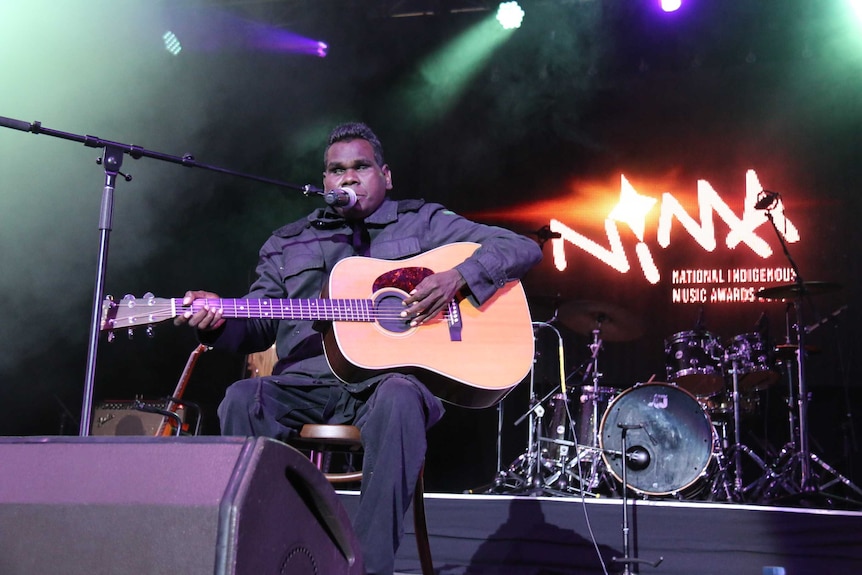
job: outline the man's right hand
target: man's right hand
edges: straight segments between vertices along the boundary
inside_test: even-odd
[[[202,331],[212,331],[218,329],[226,322],[222,315],[224,310],[220,308],[212,308],[206,304],[202,309],[194,313],[190,309],[182,314],[177,316],[174,321],[175,325],[180,325],[187,324],[192,327]],[[205,291],[195,290],[186,292],[183,299],[183,306],[189,306],[195,299],[220,299],[220,296],[214,293]]]

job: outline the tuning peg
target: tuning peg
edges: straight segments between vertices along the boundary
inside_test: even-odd
[[[129,340],[133,340],[134,336],[134,330],[131,328],[130,327],[127,331],[127,336]]]
[[[115,333],[112,329],[110,332],[109,330],[107,337],[107,341],[110,343],[114,341],[116,336],[115,337]]]
[[[148,325],[146,329],[147,336],[150,338],[154,338],[154,326],[152,325]]]

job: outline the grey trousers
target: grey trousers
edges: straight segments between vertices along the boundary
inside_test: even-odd
[[[443,416],[443,405],[412,375],[391,374],[385,377],[372,388],[360,395],[350,394],[341,385],[291,386],[291,377],[273,376],[241,380],[231,385],[218,409],[222,434],[234,436],[261,436],[287,440],[305,423],[353,424],[360,428],[364,452],[360,501],[353,523],[368,574],[393,574],[395,554],[402,538],[404,517],[411,502],[416,483],[424,461],[427,446],[426,431]]]

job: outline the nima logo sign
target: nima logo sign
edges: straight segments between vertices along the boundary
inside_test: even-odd
[[[706,253],[716,251],[718,240],[715,225],[716,216],[726,225],[728,230],[722,239],[728,249],[747,249],[764,260],[773,254],[773,250],[759,232],[775,234],[764,211],[753,208],[762,189],[754,169],[746,173],[744,195],[741,202],[742,212],[739,216],[707,181],[701,179],[697,184],[698,215],[695,219],[672,194],[664,192],[659,199],[640,194],[623,175],[621,181],[619,200],[604,220],[607,243],[603,245],[585,236],[558,220],[552,218],[549,224],[552,232],[560,233],[561,237],[552,240],[554,265],[562,272],[567,268],[565,245],[570,243],[623,275],[631,269],[630,259],[620,237],[620,226],[628,227],[637,239],[634,252],[645,279],[653,285],[661,281],[661,274],[654,261],[652,248],[646,238],[647,215],[655,209],[660,210],[654,244],[667,249],[671,244],[675,224],[697,242]],[[718,277],[721,283],[737,278],[757,278],[762,281],[769,277],[787,281],[786,269],[760,268],[749,269],[705,270],[696,267],[689,270],[673,270],[674,283],[714,283]],[[798,230],[784,215],[784,205],[779,201],[771,213],[776,225],[788,243],[799,242]]]

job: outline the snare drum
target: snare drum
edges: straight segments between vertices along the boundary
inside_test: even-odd
[[[733,418],[734,404],[731,392],[726,391],[707,398],[697,398],[703,408],[710,416],[713,421],[724,420],[729,420]],[[756,415],[760,409],[760,395],[755,393],[749,393],[739,395],[740,414],[744,416]]]
[[[626,470],[626,484],[638,494],[663,495],[676,494],[696,484],[705,475],[714,452],[714,430],[710,419],[696,398],[684,389],[665,383],[649,383],[637,385],[623,392],[613,400],[602,420],[600,438],[603,457],[611,473],[622,483],[622,424],[640,426],[627,431],[626,448],[629,453],[639,453],[643,456],[641,462],[631,462]]]
[[[685,331],[677,333],[665,340],[665,358],[668,379],[697,396],[708,397],[721,391],[724,387],[722,368],[723,349],[719,339],[708,331]]]
[[[726,349],[726,361],[725,370],[732,375],[734,367],[732,362],[736,359],[736,367],[739,375],[738,380],[740,392],[757,391],[765,389],[778,381],[780,375],[772,369],[774,361],[768,344],[762,334],[758,332],[739,334],[731,340]]]

